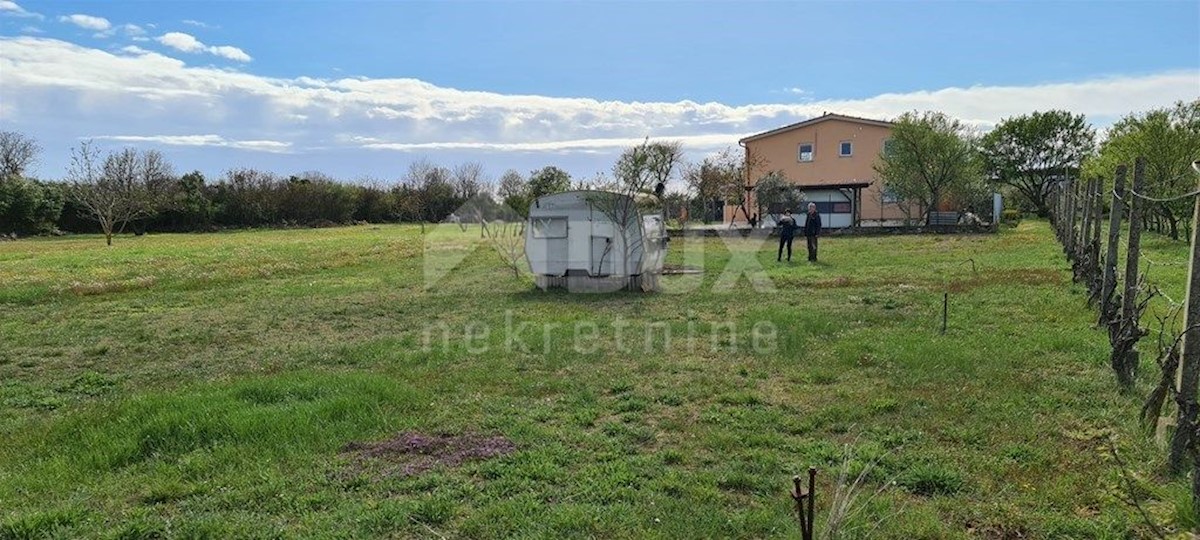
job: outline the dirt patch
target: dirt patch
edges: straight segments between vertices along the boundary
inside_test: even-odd
[[[417,432],[403,432],[387,440],[372,442],[351,442],[342,448],[342,453],[350,455],[353,465],[359,468],[369,468],[373,465],[383,464],[387,466],[387,473],[403,476],[417,475],[437,467],[455,467],[465,462],[483,460],[508,455],[516,450],[516,446],[505,437],[469,433],[458,435],[429,435]]]
[[[1000,285],[1010,286],[1016,284],[1029,286],[1052,285],[1059,285],[1065,282],[1064,274],[1057,270],[1043,269],[1016,269],[1011,271],[982,275],[977,275],[969,279],[959,281],[949,284],[948,288],[949,292],[963,292],[982,287]]]

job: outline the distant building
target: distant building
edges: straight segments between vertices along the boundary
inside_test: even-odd
[[[862,225],[898,224],[907,219],[902,203],[888,193],[872,168],[891,135],[891,122],[826,113],[822,116],[743,138],[739,142],[745,149],[750,164],[749,179],[750,185],[769,172],[779,171],[804,194],[806,202],[803,208],[790,209],[802,224],[807,202],[814,202],[826,228],[837,228]],[[738,206],[726,206],[725,222],[746,222],[747,218]],[[748,207],[751,213],[757,211],[752,197]],[[773,214],[783,210],[771,208],[767,214]],[[920,214],[914,210],[913,216],[919,218]]]

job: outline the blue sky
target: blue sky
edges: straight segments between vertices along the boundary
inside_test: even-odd
[[[468,160],[482,162],[492,175],[556,164],[581,177],[607,170],[620,147],[645,137],[681,139],[694,159],[731,144],[739,137],[830,111],[887,119],[911,109],[942,109],[984,129],[1007,116],[1062,107],[1084,114],[1101,127],[1128,113],[1200,96],[1200,2],[317,2],[45,2],[0,0],[0,124],[36,137],[46,149],[36,174],[50,178],[63,176],[71,147],[87,137],[111,149],[127,145],[162,149],[180,170],[199,169],[212,177],[233,166],[253,166],[287,174],[316,168],[344,178],[397,179],[411,161],[422,158],[449,165]]]

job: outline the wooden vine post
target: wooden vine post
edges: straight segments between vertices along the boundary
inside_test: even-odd
[[[1200,198],[1196,198],[1193,205],[1193,221],[1187,292],[1182,354],[1176,380],[1177,394],[1177,405],[1176,428],[1172,437],[1168,465],[1173,474],[1185,473],[1188,459],[1195,450],[1197,422],[1197,394],[1200,381],[1200,272],[1196,272],[1200,264],[1200,252],[1198,246],[1200,216]],[[1193,474],[1193,506],[1200,510],[1200,474]]]
[[[1116,288],[1116,263],[1118,255],[1122,210],[1125,205],[1125,185],[1127,170],[1126,165],[1119,165],[1117,169],[1110,213],[1107,252],[1104,262],[1103,282],[1101,295],[1100,324],[1107,325],[1113,320],[1114,316],[1113,296]]]
[[[1143,192],[1145,161],[1142,157],[1135,162],[1133,183],[1131,196],[1127,197],[1130,209],[1128,245],[1122,309],[1120,322],[1121,334],[1127,338],[1140,331],[1138,325],[1137,299],[1139,290],[1139,281],[1138,277],[1143,205],[1137,195]],[[1132,387],[1139,362],[1138,352],[1131,347],[1125,351],[1115,351],[1111,360],[1120,384],[1126,388]]]

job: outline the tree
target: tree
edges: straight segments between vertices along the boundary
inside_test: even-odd
[[[204,230],[211,226],[216,213],[216,207],[212,200],[205,178],[200,171],[192,171],[181,176],[171,187],[167,203],[154,220],[153,226],[178,231],[189,231]]]
[[[952,195],[980,182],[982,175],[971,131],[959,121],[939,112],[928,111],[923,113],[911,112],[903,114],[894,122],[890,142],[872,167],[891,191],[903,199],[917,202],[924,208],[925,216],[941,202],[944,196]]]
[[[795,188],[780,171],[774,171],[765,175],[755,183],[754,194],[758,213],[760,217],[768,213],[775,213],[780,210],[789,209],[793,211],[798,211],[804,199],[802,193]]]
[[[1055,183],[1064,177],[1077,177],[1082,163],[1095,149],[1096,130],[1088,124],[1083,115],[1060,110],[1053,110],[1005,119],[997,127],[982,138],[980,148],[986,172],[995,182],[1012,187],[1035,208],[1039,216],[1049,216],[1048,197]]]
[[[443,167],[437,166],[426,160],[422,159],[411,163],[403,181],[409,191],[403,205],[417,214],[411,218],[424,222],[439,223],[452,214],[466,200],[458,197],[458,191],[452,181],[452,172]]]
[[[17,233],[40,234],[54,231],[61,215],[65,200],[60,184],[40,182],[19,177],[11,177],[0,182],[0,234]]]
[[[42,148],[35,141],[17,132],[0,131],[0,235],[13,232],[28,233],[42,233],[52,231],[60,215],[64,202],[61,190],[58,186],[35,181],[25,177],[28,169],[38,158]]]
[[[111,246],[113,233],[120,233],[129,222],[153,216],[160,208],[172,175],[169,163],[156,151],[139,152],[131,148],[108,155],[101,165],[99,151],[89,142],[83,142],[78,149],[72,149],[72,159],[68,174],[71,197],[81,207],[81,217],[97,222],[104,233],[107,245]]]
[[[528,195],[531,201],[545,195],[566,191],[570,189],[571,183],[571,178],[568,173],[554,166],[548,166],[532,172],[528,181]]]
[[[518,171],[510,169],[503,174],[500,179],[497,190],[497,195],[505,206],[513,210],[523,217],[527,217],[529,202],[528,196],[529,190],[528,184],[523,176]]]
[[[651,142],[647,139],[643,144],[626,149],[619,157],[612,171],[619,187],[623,189],[635,186],[643,193],[652,193],[659,195],[665,192],[666,184],[673,178],[683,162],[682,142],[676,141],[661,141]]]
[[[12,131],[0,131],[0,182],[16,178],[22,178],[30,166],[35,162],[42,149],[36,141],[18,132]]]
[[[488,181],[485,177],[483,166],[477,162],[467,162],[454,167],[451,173],[451,180],[456,192],[456,196],[464,200],[468,200],[482,194],[488,194],[489,190]]]
[[[1085,164],[1085,174],[1092,174],[1107,180],[1112,178],[1117,165],[1124,164],[1131,166],[1138,156],[1146,158],[1146,195],[1158,198],[1169,198],[1195,189],[1194,175],[1190,169],[1190,163],[1200,157],[1200,99],[1189,102],[1178,102],[1171,108],[1156,109],[1143,113],[1125,116],[1112,126],[1097,155]],[[1190,219],[1192,202],[1189,198],[1170,202],[1150,202],[1148,208],[1168,222],[1170,238],[1179,239],[1179,224]]]
[[[747,206],[749,200],[747,196],[753,189],[747,180],[747,164],[759,163],[755,156],[744,156],[739,149],[727,148],[719,153],[707,157],[697,166],[690,167],[685,174],[684,178],[691,191],[703,201],[706,214],[709,207],[721,203],[738,206],[749,219],[749,214]]]
[[[603,269],[603,259],[619,252],[622,256],[620,266],[614,265],[616,277],[625,277],[635,274],[638,269],[632,265],[636,253],[645,249],[639,205],[639,199],[646,199],[648,195],[653,195],[655,208],[660,207],[666,186],[682,163],[682,144],[675,141],[660,141],[652,142],[647,139],[641,144],[628,148],[621,153],[613,167],[613,184],[602,191],[597,191],[588,195],[587,201],[612,222],[615,236],[607,244],[599,266]],[[642,287],[650,286],[653,281],[642,281]]]

